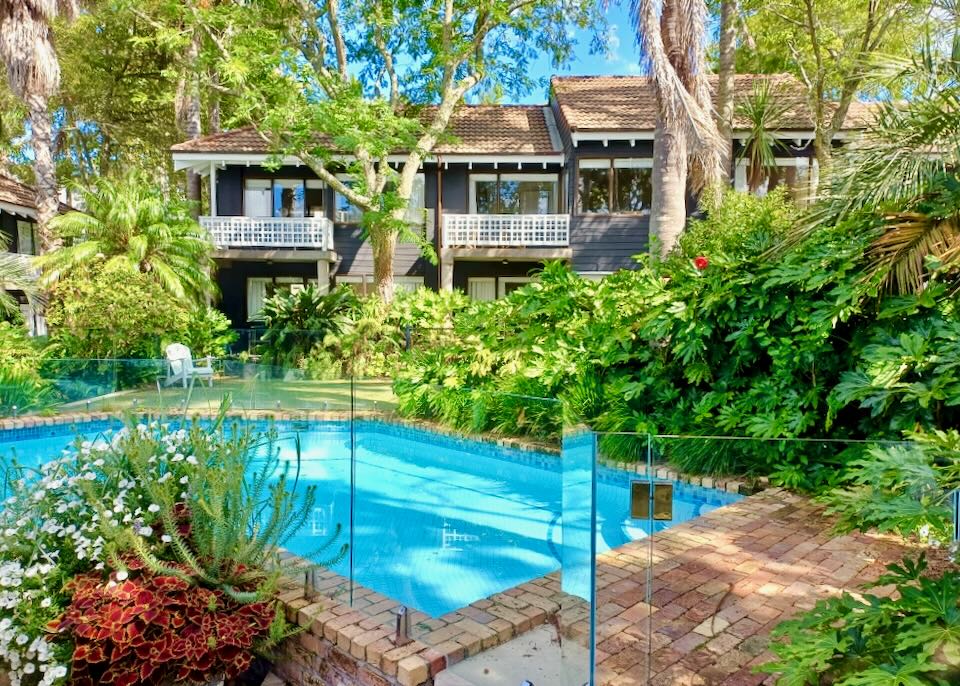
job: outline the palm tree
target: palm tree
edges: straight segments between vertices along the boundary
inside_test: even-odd
[[[913,59],[889,61],[879,69],[879,76],[911,93],[909,101],[877,103],[875,123],[855,145],[848,146],[835,156],[827,187],[823,190],[819,204],[796,232],[791,243],[799,242],[821,226],[831,225],[851,217],[866,215],[869,221],[880,224],[879,233],[867,253],[870,274],[879,277],[890,290],[901,293],[922,291],[928,280],[926,258],[931,255],[945,270],[960,269],[960,31],[954,31],[952,50],[944,55],[937,39],[930,39]]]
[[[78,10],[77,0],[0,0],[0,56],[6,65],[9,87],[25,104],[29,113],[37,192],[37,226],[41,252],[46,252],[55,246],[50,230],[50,223],[57,214],[58,206],[56,172],[53,157],[52,124],[48,105],[50,97],[58,91],[60,78],[59,64],[53,42],[52,22],[58,17],[72,18]]]
[[[40,300],[35,271],[25,255],[7,252],[10,244],[10,237],[0,232],[0,316],[5,317],[15,316],[20,313],[18,301],[7,291],[22,291],[32,303]]]
[[[179,298],[188,298],[200,305],[216,290],[210,275],[213,265],[211,254],[212,247],[199,225],[193,220],[185,203],[167,200],[136,176],[130,175],[118,180],[99,178],[93,191],[78,187],[87,208],[86,212],[69,212],[54,219],[51,226],[70,244],[37,259],[44,272],[44,282],[50,282],[74,270],[101,263],[121,266],[132,271],[151,275],[166,291]]]
[[[702,0],[663,0],[659,14],[656,0],[633,0],[631,10],[634,26],[650,69],[657,101],[658,115],[654,145],[653,190],[650,230],[659,240],[661,253],[665,254],[673,248],[686,223],[686,198],[689,176],[694,192],[719,185],[722,178],[723,143],[713,116],[704,47],[708,8]]]
[[[770,176],[770,170],[776,166],[776,153],[778,149],[784,149],[784,145],[776,135],[779,123],[788,108],[783,99],[776,96],[768,81],[764,80],[754,84],[752,92],[736,104],[736,115],[750,125],[743,143],[740,158],[747,160],[748,167],[747,176],[748,185],[751,192],[756,191]]]

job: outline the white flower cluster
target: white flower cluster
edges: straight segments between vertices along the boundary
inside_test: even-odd
[[[61,560],[73,569],[103,569],[109,557],[108,540],[111,530],[128,529],[143,537],[153,539],[152,523],[161,507],[149,499],[148,491],[133,473],[115,473],[122,460],[112,460],[132,434],[124,428],[104,439],[83,442],[42,466],[38,474],[13,483],[15,495],[0,504],[0,663],[9,673],[11,686],[19,686],[26,678],[43,686],[59,685],[68,674],[68,666],[59,661],[45,630],[46,623],[58,617],[63,608],[54,608],[51,599],[62,591]],[[186,487],[190,480],[182,473],[198,463],[188,446],[189,433],[183,430],[167,432],[167,426],[138,423],[133,438],[156,442],[148,460],[150,467],[144,478],[158,484],[174,478]],[[170,537],[165,535],[157,544],[168,542]]]

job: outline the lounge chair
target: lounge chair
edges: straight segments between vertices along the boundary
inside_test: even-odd
[[[195,364],[190,349],[185,345],[178,343],[168,345],[165,349],[165,354],[167,361],[167,377],[164,385],[169,386],[179,381],[185,389],[189,380],[191,384],[197,379],[208,379],[208,385],[212,387],[214,372],[212,365],[213,358],[209,356],[197,361],[201,364]]]

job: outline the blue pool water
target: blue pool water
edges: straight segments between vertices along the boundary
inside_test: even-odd
[[[353,438],[346,422],[279,423],[281,457],[295,458],[293,436],[298,434],[301,444],[300,483],[317,484],[317,501],[308,523],[288,545],[293,552],[306,555],[316,550],[339,523],[344,527],[338,543],[347,542],[350,517],[351,441],[356,443],[353,554],[355,582],[436,617],[560,568],[562,495],[560,457],[506,448],[373,421],[356,421]],[[597,486],[598,550],[604,550],[649,535],[649,523],[629,519],[629,473],[601,468]],[[46,435],[0,434],[0,457],[15,452],[20,463],[35,464],[58,453],[75,438],[68,430],[45,427]],[[674,487],[674,520],[654,522],[656,531],[738,500],[740,496],[677,483]],[[338,573],[349,574],[349,557],[333,566]]]

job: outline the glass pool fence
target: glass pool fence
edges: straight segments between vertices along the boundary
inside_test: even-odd
[[[226,405],[230,423],[275,433],[274,455],[300,490],[316,487],[305,525],[287,543],[289,572],[316,602],[342,602],[384,629],[397,644],[412,640],[446,651],[457,636],[463,660],[449,660],[445,671],[467,683],[580,685],[604,683],[626,672],[640,684],[656,679],[673,636],[697,616],[722,618],[708,629],[735,624],[750,593],[750,562],[756,550],[744,547],[738,534],[764,519],[795,527],[776,543],[776,554],[800,559],[803,544],[829,527],[820,521],[792,522],[790,498],[775,491],[750,499],[771,485],[755,474],[775,472],[786,484],[802,488],[804,480],[825,478],[874,451],[918,449],[907,443],[674,436],[596,432],[566,416],[558,400],[434,385],[395,385],[390,379],[311,378],[302,370],[229,360],[214,361],[213,375],[172,379],[165,360],[45,360],[37,388],[3,385],[0,454],[3,464],[39,464],[58,455],[78,438],[94,441],[119,427],[124,416],[206,421]],[[814,602],[783,581],[777,601],[803,607]],[[948,512],[951,498],[926,492],[924,506]],[[504,659],[513,639],[523,642],[524,660]],[[687,476],[705,466],[718,477]],[[17,487],[5,470],[1,487]],[[690,591],[702,592],[691,606]]]

